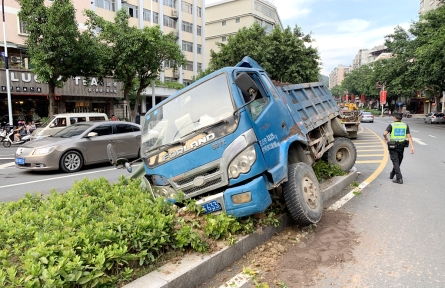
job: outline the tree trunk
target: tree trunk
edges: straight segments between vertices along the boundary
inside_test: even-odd
[[[131,116],[131,122],[135,122],[136,120],[136,116],[138,112],[139,100],[137,96],[135,100],[135,105],[133,109],[132,109],[130,114]]]
[[[48,83],[49,91],[48,96],[49,100],[48,115],[50,117],[54,115],[55,106],[54,108],[55,103],[54,99],[55,89],[55,85],[51,83]]]

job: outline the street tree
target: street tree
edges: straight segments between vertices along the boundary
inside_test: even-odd
[[[231,66],[235,65],[245,56],[249,56],[256,60],[267,72],[272,79],[284,82],[297,83],[318,81],[318,77],[320,70],[320,58],[317,49],[311,46],[313,40],[310,34],[304,34],[297,25],[292,30],[289,26],[283,30],[277,27],[268,35],[264,28],[255,23],[250,27],[243,27],[234,35],[228,37],[227,44],[223,43],[216,43],[220,50],[217,52],[211,50],[210,68],[216,70],[226,66]]]
[[[49,90],[48,94],[49,102],[49,116],[54,115],[54,100],[55,88],[62,88],[65,81],[71,77],[80,76],[90,77],[99,74],[102,51],[102,47],[89,31],[80,32],[75,17],[75,9],[70,0],[58,0],[53,2],[48,6],[45,5],[43,0],[19,0],[21,7],[18,15],[21,21],[25,22],[28,36],[26,42],[30,58],[30,62],[33,66],[32,71],[37,75],[37,79],[42,82],[48,83]]]
[[[340,96],[344,95],[344,91],[342,87],[340,86],[342,85],[335,85],[334,87],[330,89],[331,93],[334,97],[342,97]]]
[[[107,44],[107,56],[105,62],[106,71],[112,71],[114,79],[123,83],[124,97],[127,103],[133,102],[134,106],[130,114],[131,121],[135,120],[142,93],[160,74],[163,70],[163,63],[168,62],[171,69],[177,69],[181,66],[186,64],[185,57],[182,53],[180,48],[176,43],[176,38],[173,33],[165,34],[160,30],[159,26],[147,27],[140,29],[133,26],[129,26],[129,16],[123,8],[117,12],[113,22],[108,21],[97,15],[93,10],[85,11],[88,17],[87,24],[90,30],[99,29],[98,38],[102,41]],[[135,95],[135,99],[130,99],[130,95]]]

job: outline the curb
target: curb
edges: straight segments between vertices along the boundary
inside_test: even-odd
[[[293,224],[293,220],[288,215],[284,215],[281,219],[279,227],[268,226],[253,233],[240,238],[234,245],[226,247],[212,254],[204,254],[195,252],[185,256],[179,264],[169,263],[152,272],[143,276],[124,286],[126,288],[192,288],[198,286],[238,260],[245,254],[266,241],[274,235],[288,226]],[[332,179],[332,185],[322,190],[322,196],[324,202],[337,194],[356,180],[357,174],[357,170],[354,166],[348,175],[342,176],[337,176]]]

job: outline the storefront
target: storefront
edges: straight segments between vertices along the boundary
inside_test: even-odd
[[[111,116],[114,112],[115,99],[122,99],[123,95],[121,83],[115,81],[111,78],[104,78],[103,83],[99,83],[97,78],[90,78],[88,85],[84,77],[75,77],[66,81],[63,87],[55,89],[55,105],[54,110],[56,114],[60,113],[83,112],[100,112],[105,113]],[[41,117],[47,117],[49,105],[48,92],[48,85],[37,81],[36,75],[28,70],[22,70],[10,69],[10,82],[12,109],[13,117],[15,121],[22,115],[26,116],[26,120],[31,120],[33,114],[37,114]],[[0,117],[8,114],[8,107],[6,77],[6,69],[0,69]]]

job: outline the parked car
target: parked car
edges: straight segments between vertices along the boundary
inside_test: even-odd
[[[443,123],[444,121],[444,114],[443,114],[439,112],[431,112],[427,114],[426,114],[424,118],[424,122],[427,123],[433,124],[434,123]]]
[[[17,167],[30,170],[61,170],[68,173],[78,171],[85,165],[108,162],[107,149],[107,144],[112,143],[116,151],[117,157],[131,159],[138,158],[140,154],[141,132],[141,126],[137,124],[128,122],[106,121],[99,122],[82,122],[70,125],[52,136],[47,137],[28,142],[17,149],[15,156],[15,162]]]
[[[360,117],[360,122],[368,122],[373,123],[374,121],[374,115],[370,112],[363,112],[361,116]]]

